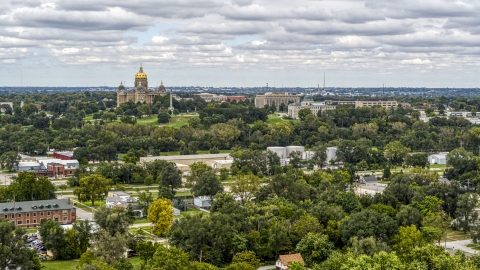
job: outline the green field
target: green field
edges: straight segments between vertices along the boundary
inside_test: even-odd
[[[287,119],[281,118],[276,114],[270,114],[269,116],[268,114],[268,118],[266,122],[266,123],[271,125],[279,122],[288,122],[297,121],[292,119]]]
[[[78,260],[68,260],[64,261],[60,260],[55,260],[53,261],[44,261],[42,262],[44,270],[75,270]],[[134,267],[140,265],[142,261],[139,257],[135,257],[127,259],[133,264]]]

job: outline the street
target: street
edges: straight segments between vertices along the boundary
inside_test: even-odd
[[[477,251],[471,248],[467,247],[467,243],[468,244],[472,243],[471,239],[467,239],[469,240],[463,240],[448,242],[446,242],[446,248],[448,249],[452,249],[452,251],[460,250],[470,254],[475,254],[479,251]],[[445,247],[445,243],[442,243],[441,246]]]

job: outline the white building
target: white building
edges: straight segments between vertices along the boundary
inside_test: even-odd
[[[213,101],[218,102],[222,102],[227,100],[227,97],[224,95],[219,95],[208,93],[201,93],[199,94],[194,94],[194,96],[198,96],[204,100],[204,101],[209,102]]]
[[[199,196],[194,198],[194,205],[198,207],[205,208],[207,208],[211,207],[211,201],[210,197],[206,196]]]
[[[394,108],[398,107],[398,105],[397,101],[379,100],[366,100],[358,101],[359,100],[355,101],[355,108],[370,107],[376,106],[380,106],[389,109],[387,108]]]
[[[338,147],[327,147],[327,161],[329,162],[331,160],[336,160],[337,158],[336,152],[337,152]]]
[[[264,108],[266,104],[267,105],[271,107],[275,107],[278,111],[281,104],[287,105],[293,102],[300,102],[300,97],[296,95],[292,95],[286,92],[268,92],[263,95],[257,95],[255,98],[255,107],[260,108]]]
[[[428,156],[428,162],[431,164],[446,164],[447,158],[448,157],[446,157],[448,153],[441,153],[437,154],[433,154]]]
[[[298,112],[302,109],[308,108],[314,115],[318,115],[319,112],[321,112],[329,110],[335,110],[337,106],[327,104],[324,102],[314,102],[312,97],[308,95],[307,95],[302,102],[298,102],[289,104],[288,107],[288,116],[294,119],[299,119],[298,114]]]

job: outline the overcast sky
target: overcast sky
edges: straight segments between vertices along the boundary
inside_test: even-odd
[[[365,1],[277,0],[0,0],[0,86],[116,86],[123,80],[130,87],[141,62],[148,76],[150,86],[158,85],[162,80],[166,86],[263,86],[267,83],[271,86],[321,86],[326,72],[326,86],[369,87],[393,86],[432,87],[480,87],[480,0],[370,0]]]

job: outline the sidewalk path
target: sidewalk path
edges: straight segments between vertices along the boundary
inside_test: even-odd
[[[478,253],[478,251],[471,248],[467,247],[467,243],[468,244],[472,243],[471,239],[467,239],[469,240],[462,240],[458,241],[446,242],[446,248],[448,249],[452,249],[452,251],[461,250],[467,253],[474,254]],[[445,243],[442,243],[441,246],[445,247]]]

